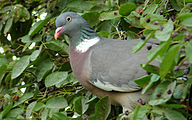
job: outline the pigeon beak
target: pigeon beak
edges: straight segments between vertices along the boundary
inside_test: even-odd
[[[54,38],[57,40],[57,39],[63,31],[64,26],[60,27],[58,27],[55,32]]]

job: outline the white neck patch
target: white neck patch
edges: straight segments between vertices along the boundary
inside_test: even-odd
[[[100,38],[98,37],[94,37],[96,38],[88,39],[84,39],[80,44],[76,46],[76,50],[83,53],[85,52],[92,46],[98,42],[99,42]]]

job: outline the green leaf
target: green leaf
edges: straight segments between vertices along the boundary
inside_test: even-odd
[[[36,98],[36,97],[40,91],[39,92],[39,88],[37,84],[38,83],[34,83],[35,90],[34,91],[34,96],[32,97]]]
[[[67,5],[68,8],[70,8],[82,10],[87,10],[87,11],[91,9],[93,6],[90,2],[81,0],[71,0]]]
[[[45,18],[45,19],[35,23],[31,28],[28,34],[30,37],[31,37],[37,33],[38,31],[42,29],[45,24],[47,24],[47,22],[51,19],[49,17]]]
[[[68,74],[67,72],[55,72],[49,75],[45,78],[45,86],[48,87],[55,85],[62,82],[63,81],[67,78]]]
[[[121,5],[119,10],[119,14],[124,16],[128,16],[130,13],[136,9],[136,5],[133,3],[126,3],[122,5]]]
[[[14,108],[16,109],[12,109],[12,110],[7,113],[9,114],[6,114],[5,118],[15,118],[20,115],[23,111],[23,109],[19,108]]]
[[[164,27],[162,31],[158,30],[155,32],[155,36],[158,40],[163,41],[168,41],[170,38],[171,37],[174,26],[172,20],[171,22],[171,18],[168,22],[169,23],[164,24],[163,27]]]
[[[191,21],[192,17],[191,15],[191,17],[184,19],[182,22],[183,25],[188,27],[192,27]]]
[[[9,63],[7,59],[3,57],[4,58],[0,58],[1,63],[0,61],[0,67],[5,64],[8,65]]]
[[[82,106],[83,106],[81,102],[81,97],[79,97],[75,102],[74,106],[75,112],[76,112],[80,115],[82,115]]]
[[[176,17],[176,20],[183,20],[192,16],[192,13],[184,13]]]
[[[153,60],[159,55],[163,55],[165,53],[169,46],[171,42],[172,41],[169,41],[165,42],[161,44],[154,50],[149,52],[148,56],[147,57],[148,61],[146,65]]]
[[[100,14],[97,12],[88,12],[90,13],[86,13],[81,16],[82,17],[92,26],[95,26],[100,22],[99,19]]]
[[[161,26],[166,23],[166,19],[161,15],[157,14],[153,14],[151,13],[145,16],[146,17],[141,17],[140,22],[143,26],[145,28],[148,30],[153,29],[151,30],[156,30],[160,28],[160,26]],[[155,21],[159,23],[156,25],[153,24]],[[146,19],[150,19],[150,22],[146,22]]]
[[[186,106],[181,104],[162,104],[161,106],[168,108],[186,108]]]
[[[27,108],[26,111],[26,118],[30,118],[31,117],[32,111],[35,106],[37,102],[38,101],[33,101],[35,102],[30,103]]]
[[[183,92],[183,88],[186,86],[184,84],[181,84],[177,85],[173,94],[173,97],[176,99],[180,99],[182,97],[184,90]]]
[[[30,56],[30,60],[32,61],[36,60],[40,53],[42,48],[42,44],[39,49],[40,50],[35,50]]]
[[[141,49],[142,49],[142,48],[154,34],[154,32],[151,33],[151,34],[147,36],[146,40],[140,40],[137,44],[133,46],[132,51],[132,53],[136,53],[137,52]]]
[[[180,46],[178,43],[177,45],[173,45],[169,50],[165,56],[160,66],[160,72],[159,70],[160,74],[162,80],[170,70],[173,64],[175,64],[175,60],[174,62],[175,58],[175,55],[176,57],[178,50],[179,52]]]
[[[58,108],[59,109],[64,108],[68,106],[68,104],[65,98],[61,96],[57,97],[53,97],[46,102],[46,107],[48,108],[52,108],[50,109],[54,108]]]
[[[75,102],[74,106],[75,110],[79,115],[83,115],[86,111],[88,109],[88,105],[84,104],[88,101],[88,97],[82,96],[78,98]]]
[[[136,108],[127,116],[132,120],[146,120],[142,118],[145,118],[147,113],[149,112],[150,108],[150,106],[148,105],[143,106],[141,105],[137,105]]]
[[[192,49],[192,42],[191,41],[185,45],[185,51],[187,60],[191,63],[192,63],[192,57],[191,53]]]
[[[46,106],[44,105],[46,104],[41,103],[43,102],[39,102],[34,106],[33,110],[36,111],[38,111]]]
[[[13,69],[11,78],[13,79],[16,78],[26,69],[30,62],[30,60],[29,62],[30,56],[26,55],[27,56],[23,56],[15,65]]]
[[[7,34],[11,27],[13,22],[13,17],[9,19],[8,19],[5,26],[4,30],[4,34]]]
[[[159,68],[156,66],[148,64],[146,65],[147,64],[142,64],[141,67],[145,70],[151,73],[157,74],[158,76],[159,72]]]
[[[3,72],[6,70],[7,66],[8,65],[3,64],[5,65],[1,65],[0,68],[0,76],[1,78],[1,76],[2,74],[3,76]],[[0,80],[1,83],[1,79],[0,77]]]
[[[99,20],[104,21],[105,20],[109,20],[117,18],[122,17],[119,13],[118,11],[111,11],[109,12],[102,12],[100,15]]]
[[[168,120],[187,120],[180,112],[173,110],[168,109],[164,111],[164,114]]]
[[[106,120],[110,112],[111,108],[111,104],[108,96],[106,96],[104,97],[97,102],[95,108],[95,115],[92,120]]]
[[[176,84],[176,81],[171,82],[167,81],[166,81],[164,82],[163,82],[159,84],[158,85],[155,89],[151,96],[151,98],[149,102],[150,105],[157,105],[166,103],[171,97],[175,88]],[[169,91],[172,93],[168,94],[168,92]]]
[[[2,118],[10,111],[13,105],[12,101],[10,104],[6,106],[7,107],[3,110],[2,114]]]
[[[53,65],[53,62],[49,59],[48,59],[44,61],[37,66],[37,68],[36,75],[38,83],[40,81],[41,81],[45,74],[52,69]]]
[[[65,52],[63,53],[69,54],[69,46],[65,43],[61,41],[57,40],[51,40],[51,41],[46,43],[47,47],[51,49],[51,50],[60,51]]]
[[[146,75],[142,77],[135,80],[134,81],[135,83],[141,87],[144,87],[150,80],[152,76],[153,75]]]
[[[12,6],[6,6],[0,9],[0,13],[4,13],[12,9]]]
[[[56,112],[58,113],[54,113],[53,116],[54,118],[55,116],[56,120],[70,120],[66,115],[60,112]]]
[[[47,120],[48,110],[50,109],[46,108],[45,108],[42,113],[41,118],[41,120]]]
[[[20,104],[22,104],[22,103],[27,101],[29,99],[33,97],[33,93],[29,92],[24,94],[16,101],[15,102],[13,107],[15,107]]]
[[[100,13],[103,11],[105,11],[109,10],[109,7],[108,6],[103,4],[98,4],[100,5],[96,5],[92,7],[90,11],[96,11]]]

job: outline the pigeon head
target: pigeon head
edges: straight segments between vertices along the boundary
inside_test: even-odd
[[[76,34],[78,30],[80,30],[83,25],[84,24],[88,23],[79,15],[73,12],[66,12],[58,16],[55,22],[57,28],[55,34],[54,38],[55,37],[56,40],[61,34],[64,34],[68,36],[69,37],[71,37],[75,32]]]

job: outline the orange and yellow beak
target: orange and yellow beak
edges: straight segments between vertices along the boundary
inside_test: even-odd
[[[57,40],[60,35],[61,34],[62,34],[64,26],[60,27],[58,27],[55,32],[54,38]]]
[[[61,35],[59,33],[55,33],[54,36],[54,37],[57,41],[57,38]]]

